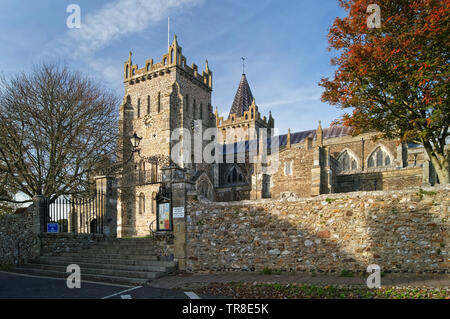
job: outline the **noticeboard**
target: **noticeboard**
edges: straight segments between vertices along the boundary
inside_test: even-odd
[[[172,230],[172,226],[170,210],[170,203],[168,202],[158,203],[158,230],[161,231],[168,231]]]

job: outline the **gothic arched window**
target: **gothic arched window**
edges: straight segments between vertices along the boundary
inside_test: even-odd
[[[158,178],[157,173],[158,175],[158,165],[157,163],[153,163],[152,165],[151,163],[151,182],[153,183],[157,182]]]
[[[189,96],[190,95],[186,94],[186,98],[185,102],[186,100],[185,106],[186,104],[186,111],[189,115]]]
[[[341,171],[346,171],[353,170],[357,169],[357,161],[355,157],[346,150],[338,156],[339,167]]]
[[[138,183],[141,184],[145,182],[145,163],[142,159],[139,163],[138,172]]]
[[[388,153],[381,148],[382,147],[377,147],[372,153],[369,158],[368,161],[368,166],[369,168],[382,167],[390,166],[391,164],[391,159]]]
[[[140,118],[141,116],[141,111],[140,102],[140,98],[138,98],[137,105],[137,117]]]
[[[235,183],[241,183],[245,181],[243,175],[241,171],[238,166],[233,166],[227,173],[225,177],[226,182],[230,184]]]
[[[199,115],[199,119],[203,121],[203,105],[204,104],[200,103]]]
[[[156,207],[157,201],[156,202],[157,193],[155,192],[153,192],[151,196],[151,213],[154,215],[156,215],[157,205]]]
[[[158,102],[157,108],[158,114],[161,110],[161,94],[162,93],[158,92],[158,99],[157,103]]]
[[[196,99],[193,99],[193,113],[194,119],[197,119],[198,113],[196,102]]]
[[[144,214],[145,212],[145,195],[142,193],[140,193],[139,197],[139,201],[138,205],[139,209],[139,214]]]

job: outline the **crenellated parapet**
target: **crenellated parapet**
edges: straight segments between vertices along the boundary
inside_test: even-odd
[[[231,113],[228,118],[229,119],[224,120],[223,116],[219,116],[216,108],[215,114],[216,120],[216,126],[219,132],[223,132],[218,136],[223,136],[221,140],[226,140],[226,136],[225,134],[227,130],[236,129],[242,129],[246,132],[245,135],[245,140],[251,139],[257,136],[259,128],[266,128],[269,130],[268,135],[271,135],[274,127],[274,120],[270,112],[269,115],[269,119],[265,116],[261,117],[260,113],[254,99],[253,98],[252,104],[249,106],[248,111],[243,111],[243,116],[238,116],[234,113]]]
[[[227,120],[224,120],[223,117],[219,117],[216,112],[216,127],[235,126],[244,125],[254,121],[257,121],[263,123],[268,126],[269,126],[271,120],[273,123],[273,119],[270,113],[268,120],[264,115],[261,119],[261,115],[256,104],[254,99],[250,106],[248,111],[244,111],[244,113],[242,116],[238,116],[234,113],[230,114]]]
[[[172,43],[168,49],[167,53],[162,55],[162,58],[160,62],[154,63],[153,59],[146,60],[144,67],[139,69],[138,65],[132,63],[132,53],[130,52],[128,60],[124,64],[124,83],[132,85],[144,81],[168,74],[176,69],[180,71],[182,75],[211,91],[212,89],[212,72],[209,68],[207,60],[205,64],[205,69],[200,75],[197,65],[188,66],[187,63],[186,57],[182,55],[182,48],[178,44],[176,34]]]

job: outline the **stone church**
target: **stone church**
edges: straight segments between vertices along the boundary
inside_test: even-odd
[[[227,119],[222,118],[210,103],[213,88],[212,73],[207,60],[203,72],[194,64],[189,66],[176,37],[160,61],[146,60],[142,69],[133,63],[131,52],[124,66],[125,95],[119,111],[119,157],[124,163],[119,194],[118,211],[118,233],[132,235],[146,235],[156,217],[156,198],[160,185],[162,168],[174,165],[173,157],[174,147],[178,141],[183,141],[182,147],[177,150],[183,159],[175,164],[185,170],[186,177],[192,186],[191,195],[204,197],[212,201],[236,201],[249,199],[311,197],[319,194],[371,190],[393,190],[438,182],[432,166],[422,147],[393,140],[377,139],[377,132],[352,136],[349,127],[336,126],[322,128],[321,123],[309,130],[274,136],[275,120],[270,113],[266,116],[262,116],[252,94],[246,75],[242,74],[238,88]],[[216,133],[212,140],[216,144],[214,157],[223,159],[217,162],[194,161],[195,131],[203,131],[213,128]],[[142,138],[138,152],[134,152],[129,138],[135,133]],[[200,137],[202,149],[212,142]],[[178,129],[177,142],[173,138],[173,132]],[[235,160],[241,155],[242,161]]]

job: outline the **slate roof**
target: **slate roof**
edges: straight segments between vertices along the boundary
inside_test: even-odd
[[[258,141],[253,140],[251,141],[245,141],[227,144],[222,146],[222,155],[236,153],[247,152],[251,149],[252,150],[257,150]],[[350,135],[351,127],[339,126],[334,126],[327,128],[323,129],[323,139],[336,138]],[[291,144],[297,144],[309,137],[316,139],[316,130],[306,130],[308,131],[303,131],[291,133]],[[287,134],[276,136],[267,138],[267,144],[270,149],[273,140],[276,144],[275,139],[278,138],[279,148],[286,146],[287,142]]]
[[[230,111],[230,115],[235,113],[237,117],[243,116],[244,112],[249,110],[249,106],[251,105],[253,100],[253,96],[247,80],[245,74],[242,74],[242,76],[232,105]]]

